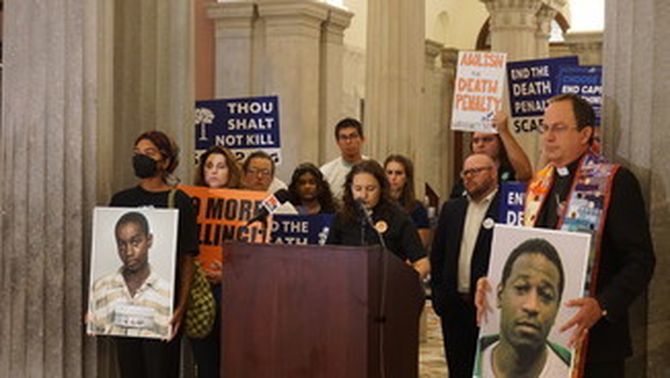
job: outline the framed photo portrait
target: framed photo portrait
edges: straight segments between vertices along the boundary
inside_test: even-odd
[[[96,207],[93,213],[92,242],[88,310],[86,318],[88,335],[102,335],[167,339],[171,333],[170,319],[172,318],[176,262],[178,210],[172,209],[105,207]]]
[[[571,377],[574,364],[574,351],[567,346],[573,330],[558,331],[579,309],[566,307],[564,302],[584,296],[591,238],[589,234],[502,225],[495,225],[488,275],[490,289],[486,298],[487,305],[491,311],[487,313],[486,321],[481,325],[474,370],[474,377],[496,377],[502,370],[513,375],[564,378]]]

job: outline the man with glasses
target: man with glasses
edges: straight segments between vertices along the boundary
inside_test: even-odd
[[[588,336],[584,377],[624,377],[624,361],[632,352],[628,321],[628,307],[645,289],[654,272],[655,260],[644,203],[638,181],[628,169],[609,162],[591,150],[594,134],[595,113],[588,102],[575,94],[563,94],[549,100],[541,129],[544,155],[548,163],[546,167],[536,173],[527,191],[524,213],[524,225],[530,227],[554,228],[566,231],[585,232],[592,235],[591,270],[597,274],[590,283],[588,296],[568,301],[567,305],[577,309],[576,315],[560,327],[562,332],[571,332],[570,346],[577,346]],[[483,278],[477,285],[478,310],[483,317],[486,306],[483,300],[488,284]]]
[[[472,373],[478,333],[474,303],[474,290],[478,279],[486,274],[488,267],[494,222],[498,217],[499,199],[497,166],[489,155],[481,153],[471,155],[465,160],[461,176],[467,195],[448,200],[442,208],[430,256],[432,297],[434,309],[441,319],[445,350],[450,377],[472,377]]]
[[[509,128],[509,120],[507,115],[502,111],[496,113],[490,123],[497,133],[491,133],[473,132],[470,147],[472,153],[481,154],[486,154],[492,158],[496,166],[498,173],[498,180],[500,184],[509,181],[515,181],[526,182],[532,178],[532,167],[529,159]],[[453,186],[450,194],[450,198],[460,197],[466,193],[462,180],[458,180]]]
[[[266,153],[259,150],[250,154],[244,162],[242,167],[244,175],[242,180],[244,189],[258,191],[269,191],[274,178],[275,165],[271,157]]]
[[[341,200],[344,192],[343,186],[347,175],[353,165],[368,158],[362,155],[362,148],[365,141],[362,125],[358,120],[351,118],[345,118],[338,122],[335,128],[335,132],[336,142],[341,152],[341,156],[323,165],[320,169],[329,184],[335,198]]]
[[[255,191],[263,191],[273,193],[280,189],[287,189],[286,184],[274,177],[275,171],[275,164],[271,157],[263,151],[259,150],[249,155],[242,165],[243,176],[242,179],[242,185],[244,189]],[[275,212],[277,214],[299,214],[294,206],[289,201],[285,201]]]

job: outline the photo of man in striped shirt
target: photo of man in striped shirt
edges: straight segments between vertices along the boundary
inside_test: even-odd
[[[146,217],[140,212],[133,211],[123,214],[116,223],[115,236],[118,255],[123,264],[117,271],[99,278],[93,283],[89,303],[88,328],[89,334],[158,338],[167,338],[170,334],[169,322],[171,317],[172,287],[168,282],[153,271],[149,262],[149,252],[154,240]]]

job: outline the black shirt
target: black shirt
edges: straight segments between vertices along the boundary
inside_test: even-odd
[[[196,214],[190,197],[182,191],[177,189],[175,196],[175,208],[179,210],[178,232],[177,239],[177,251],[178,255],[187,254],[198,255],[198,245],[196,223]],[[169,191],[154,192],[146,191],[140,185],[132,188],[124,190],[113,195],[110,206],[115,207],[133,207],[152,206],[158,208],[167,208]]]
[[[598,266],[595,297],[601,307],[607,310],[608,316],[598,321],[589,332],[587,363],[621,360],[632,354],[632,346],[629,332],[628,317],[628,309],[634,299],[642,293],[651,278],[656,263],[644,203],[638,181],[632,173],[624,167],[620,167],[614,175],[611,189],[610,204],[607,210],[607,216],[601,238],[600,260]],[[540,211],[537,227],[555,228],[558,220],[557,197],[564,205],[570,191],[580,159],[568,165],[569,175],[561,179],[557,173],[548,198]],[[559,184],[562,180],[568,183]]]
[[[565,168],[569,171],[562,175],[559,169],[555,169],[553,184],[545,203],[538,217],[537,223],[537,227],[554,229],[558,223],[559,216],[561,215],[563,207],[566,205],[567,197],[569,195],[573,180],[581,158],[571,163]]]
[[[402,260],[408,260],[414,262],[427,256],[421,242],[416,227],[407,213],[396,204],[385,204],[376,206],[371,217],[374,224],[378,226],[388,249]],[[377,232],[369,225],[361,226],[360,222],[346,217],[342,212],[338,212],[331,227],[326,244],[331,244],[357,246],[366,245],[381,245]],[[363,241],[362,232],[366,233]],[[386,229],[381,225],[386,224]]]

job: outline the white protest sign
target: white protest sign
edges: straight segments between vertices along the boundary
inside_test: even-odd
[[[495,132],[491,125],[491,120],[496,111],[502,110],[504,82],[506,73],[506,53],[490,52],[460,51],[458,58],[457,74],[455,82],[451,129],[465,131]]]

